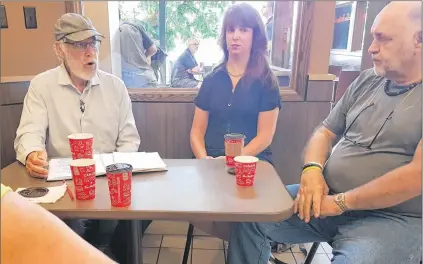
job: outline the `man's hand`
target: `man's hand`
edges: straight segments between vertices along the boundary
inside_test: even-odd
[[[324,217],[341,215],[343,212],[340,207],[336,204],[335,199],[336,198],[332,195],[325,195],[322,199],[321,203],[320,212],[320,217]]]
[[[41,178],[46,178],[48,173],[48,170],[43,167],[48,166],[47,157],[47,152],[45,151],[35,151],[30,153],[27,157],[26,164],[26,168],[28,172],[32,177]]]
[[[307,223],[310,221],[311,216],[311,212],[313,212],[316,218],[320,216],[322,199],[329,193],[329,189],[325,181],[321,170],[317,169],[313,169],[307,171],[302,174],[301,179],[299,191],[294,205],[294,213],[299,213],[299,218]]]

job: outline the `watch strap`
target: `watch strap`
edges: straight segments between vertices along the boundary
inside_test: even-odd
[[[345,204],[345,195],[344,193],[340,193],[335,196],[335,201],[339,207],[340,207],[343,212],[349,211],[348,210],[348,209]]]

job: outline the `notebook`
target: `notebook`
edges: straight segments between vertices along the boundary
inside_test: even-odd
[[[133,152],[129,153],[123,152],[112,152],[114,153],[94,154],[94,159],[96,163],[96,176],[104,176],[106,173],[106,167],[111,164],[116,163],[127,163],[132,165],[133,169],[133,173],[143,172],[166,171],[168,168],[157,152],[148,153],[146,152]],[[71,180],[72,176],[69,163],[72,159],[70,158],[57,158],[49,160],[49,171],[47,181],[52,181]]]

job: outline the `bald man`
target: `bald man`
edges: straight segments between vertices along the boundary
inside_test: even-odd
[[[228,253],[228,264],[268,264],[271,242],[292,243],[329,242],[333,248],[331,262],[337,264],[358,264],[367,263],[384,264],[419,263],[421,258],[422,235],[422,159],[421,155],[422,121],[422,59],[421,2],[392,2],[383,9],[375,20],[371,32],[374,40],[368,51],[373,56],[374,68],[365,71],[354,81],[329,115],[311,137],[305,150],[304,161],[300,184],[286,186],[294,201],[294,216],[280,223],[238,223],[232,229]]]

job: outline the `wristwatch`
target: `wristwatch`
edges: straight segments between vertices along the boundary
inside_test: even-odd
[[[341,209],[344,212],[346,212],[348,209],[345,204],[345,193],[338,193],[340,194],[336,194],[334,199],[337,204]]]

